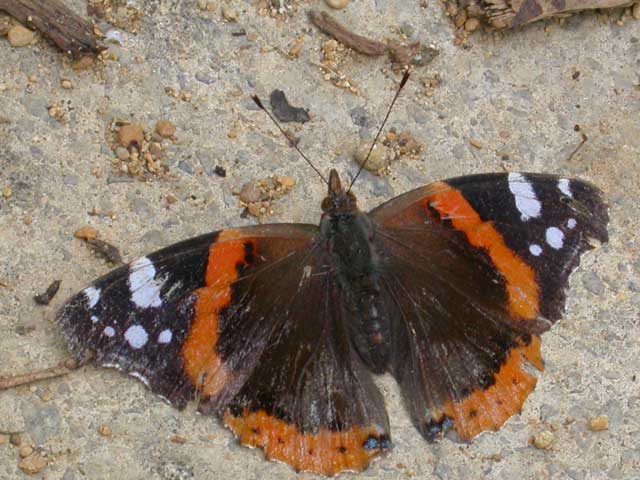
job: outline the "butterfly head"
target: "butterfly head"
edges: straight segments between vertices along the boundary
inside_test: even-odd
[[[356,197],[349,191],[342,188],[341,182],[338,174],[336,170],[332,169],[330,173],[328,185],[328,193],[322,202],[322,211],[328,214],[339,214],[352,213],[357,211],[357,204]]]

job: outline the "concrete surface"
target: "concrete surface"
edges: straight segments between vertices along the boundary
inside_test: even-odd
[[[395,85],[386,60],[350,55],[342,69],[365,92],[358,97],[332,86],[312,63],[321,61],[320,46],[325,37],[310,26],[302,9],[322,4],[306,0],[286,23],[258,15],[253,1],[228,1],[239,14],[239,24],[222,23],[219,5],[216,15],[200,12],[195,1],[141,0],[128,3],[143,9],[140,34],[122,33],[123,43],[109,48],[119,59],[78,74],[49,45],[12,49],[5,39],[0,42],[0,115],[11,122],[0,125],[0,187],[13,189],[10,198],[0,198],[0,362],[0,375],[27,372],[55,364],[66,357],[65,345],[51,317],[64,298],[109,269],[71,234],[82,225],[93,225],[129,259],[175,241],[218,228],[255,222],[244,218],[231,189],[247,180],[281,173],[298,181],[291,193],[277,203],[273,221],[318,221],[323,186],[247,97],[255,91],[265,99],[274,88],[284,89],[293,104],[309,108],[313,119],[298,132],[301,147],[322,169],[353,173],[350,151],[381,121]],[[611,207],[610,243],[587,257],[571,281],[566,318],[544,336],[543,351],[548,367],[521,413],[496,434],[485,434],[467,446],[447,440],[429,446],[413,429],[399,401],[398,391],[390,378],[379,379],[388,401],[395,449],[362,474],[362,478],[633,479],[640,470],[640,346],[639,315],[640,267],[638,206],[640,201],[640,23],[590,14],[572,17],[563,24],[541,23],[514,34],[475,36],[464,49],[452,46],[452,29],[435,0],[424,10],[417,0],[360,0],[335,16],[373,38],[397,38],[397,26],[411,25],[415,38],[440,48],[441,56],[413,76],[388,125],[409,130],[428,145],[419,160],[401,159],[386,179],[365,174],[356,189],[362,207],[367,209],[420,183],[461,174],[507,169],[575,174],[593,181],[606,191]],[[114,371],[85,368],[65,378],[0,393],[0,433],[22,432],[51,462],[36,478],[79,479],[296,478],[288,466],[264,461],[260,451],[244,449],[213,419],[172,409],[132,379]],[[114,183],[106,134],[111,119],[136,120],[151,128],[160,117],[176,123],[179,143],[168,148],[166,160],[173,178],[146,182]],[[0,478],[22,478],[17,447],[0,444]],[[62,289],[50,307],[37,307],[31,298],[55,279],[62,279]],[[528,445],[532,434],[550,431],[556,442],[546,451]],[[288,60],[276,48],[287,50],[301,33],[306,40],[299,60]],[[438,72],[443,84],[428,98],[420,81]],[[609,430],[594,432],[587,427],[590,417],[608,415]],[[192,102],[174,100],[164,92],[167,86],[192,92]],[[49,116],[47,106],[62,105],[69,121],[64,125]],[[570,162],[566,160],[580,140],[576,123],[590,140]],[[116,213],[113,219],[88,215],[93,208]],[[229,175],[224,179],[212,174],[214,165],[224,165]],[[73,90],[60,89],[61,77],[73,80]],[[86,2],[75,0],[66,2],[82,13]],[[97,431],[105,424],[113,433],[106,438]],[[168,208],[165,198],[170,193],[179,200]],[[241,28],[256,37],[232,36]],[[233,141],[226,134],[234,127],[239,135]],[[470,145],[469,138],[482,142],[482,150]],[[177,434],[185,443],[170,441]]]

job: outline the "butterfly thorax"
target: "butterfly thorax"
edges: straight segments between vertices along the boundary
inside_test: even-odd
[[[355,196],[350,191],[342,191],[337,173],[333,169],[330,176],[329,193],[322,205],[324,213],[321,220],[320,229],[326,245],[331,271],[339,288],[352,341],[365,362],[376,371],[385,371],[388,352],[386,347],[389,328],[389,316],[381,299],[381,287],[379,269],[379,257],[375,242],[375,230],[370,217],[358,210]]]

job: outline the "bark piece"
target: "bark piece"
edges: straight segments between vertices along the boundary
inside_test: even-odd
[[[60,49],[75,58],[79,58],[87,54],[97,54],[105,48],[99,46],[91,23],[76,14],[58,0],[0,0],[0,11],[4,11],[24,25],[36,29]]]
[[[518,27],[541,19],[556,16],[561,16],[585,10],[616,8],[621,7],[627,7],[635,3],[630,0],[454,0],[450,3],[460,8],[465,8],[468,17],[479,18],[492,27],[497,29]]]

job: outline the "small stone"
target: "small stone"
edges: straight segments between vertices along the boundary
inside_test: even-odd
[[[47,463],[46,459],[37,453],[35,453],[20,461],[19,465],[18,465],[21,470],[27,474],[32,475],[38,473],[46,467]]]
[[[141,146],[144,140],[144,132],[143,128],[140,124],[134,123],[122,125],[118,132],[118,141],[122,147],[127,148],[133,144],[136,144],[137,146]]]
[[[539,449],[543,449],[545,450],[551,448],[551,447],[555,441],[555,437],[552,432],[546,431],[535,433],[531,439],[531,443],[533,444],[535,448]]]
[[[110,437],[112,436],[112,432],[110,428],[106,425],[100,425],[98,428],[98,432],[101,436],[106,437]]]
[[[181,435],[173,435],[170,439],[171,442],[175,444],[184,444],[187,442],[187,438]]]
[[[632,15],[635,20],[640,20],[640,1],[639,3],[635,3],[632,8]]]
[[[199,9],[205,11],[207,8],[208,1],[206,0],[199,0],[197,1],[198,7]]]
[[[252,203],[248,205],[247,210],[250,215],[254,217],[260,217],[262,208],[261,208],[260,204],[256,203]]]
[[[93,240],[97,238],[98,234],[97,230],[90,226],[83,226],[74,232],[74,237],[84,240]]]
[[[595,272],[590,271],[584,274],[582,278],[583,284],[587,290],[595,295],[600,296],[604,294],[605,290],[605,285],[599,277]]]
[[[150,147],[149,148],[149,152],[154,160],[158,160],[163,158],[164,156],[164,152],[161,147],[160,144],[156,143],[152,143]]]
[[[338,10],[343,9],[347,7],[349,3],[349,0],[325,0],[326,4],[331,8]]]
[[[9,436],[4,434],[0,434],[0,445],[4,445],[8,443],[9,441]]]
[[[21,458],[25,458],[31,455],[34,451],[32,447],[27,445],[23,446],[19,449],[19,455]]]
[[[371,147],[371,142],[363,142],[358,147],[355,153],[354,158],[358,164],[362,166],[366,159],[365,169],[372,172],[377,172],[389,165],[392,156],[390,150],[386,146],[379,144],[372,150],[367,161],[367,156]]]
[[[11,433],[9,439],[10,443],[14,446],[20,446],[22,443],[22,435],[19,433]]]
[[[243,185],[240,191],[239,197],[241,201],[247,204],[253,203],[259,201],[261,197],[261,193],[259,188],[252,182],[248,182]]]
[[[280,176],[276,179],[279,184],[288,189],[292,188],[295,184],[295,180],[289,177],[286,177]]]
[[[119,160],[123,161],[127,161],[130,157],[130,153],[129,153],[128,149],[122,146],[118,146],[115,151],[116,156]]]
[[[214,171],[214,173],[218,176],[223,178],[226,177],[226,170],[224,167],[220,166],[215,166]]]
[[[26,28],[21,25],[15,25],[8,31],[7,35],[11,46],[16,47],[24,47],[29,45],[33,43],[37,36],[36,32],[33,31]]]
[[[482,149],[484,145],[483,144],[480,140],[474,139],[469,139],[469,142],[474,148],[478,149]]]
[[[74,71],[82,71],[87,69],[93,66],[95,62],[95,60],[92,55],[87,55],[76,61],[72,66],[72,67]]]
[[[232,23],[236,23],[238,20],[238,16],[237,12],[228,6],[224,5],[222,7],[222,16],[225,21]]]
[[[9,187],[5,187],[3,190],[2,194],[5,199],[9,199],[13,194],[12,189]]]
[[[168,194],[166,197],[167,204],[171,205],[176,203],[178,200],[179,199],[172,194]]]
[[[176,128],[173,123],[167,120],[160,120],[156,123],[155,130],[162,138],[170,138],[174,136],[176,132]]]
[[[468,32],[472,32],[478,29],[480,25],[480,21],[476,18],[471,18],[467,19],[464,25],[465,30]]]
[[[601,415],[590,419],[588,425],[590,430],[594,432],[598,432],[606,430],[609,428],[609,423],[607,415]]]
[[[63,89],[69,90],[73,88],[73,84],[71,80],[67,79],[61,79],[61,83],[60,84]]]

